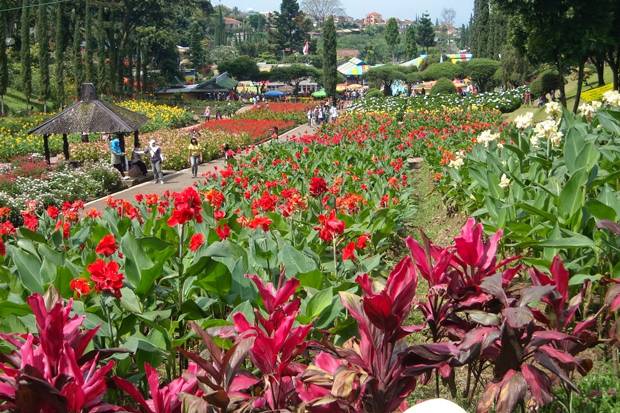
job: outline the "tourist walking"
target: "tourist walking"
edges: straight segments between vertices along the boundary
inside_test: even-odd
[[[108,135],[109,148],[111,155],[111,162],[112,166],[118,170],[123,178],[125,177],[124,170],[124,153],[122,150],[119,138],[116,136]]]
[[[149,141],[149,145],[145,151],[149,154],[153,172],[155,183],[164,184],[162,168],[163,156],[161,148],[154,139]]]
[[[271,138],[272,140],[280,138],[279,137],[279,128],[276,126],[274,126],[272,131]]]
[[[193,178],[197,178],[198,174],[198,167],[201,162],[202,164],[202,151],[197,139],[195,136],[191,136],[190,143],[188,147],[189,155],[189,160],[191,167],[192,174]]]
[[[319,106],[317,109],[318,113],[318,125],[320,125],[323,123],[324,117],[325,119],[323,107]]]
[[[311,128],[313,125],[313,110],[311,109],[309,109],[307,113],[307,118],[308,124]]]
[[[336,106],[331,106],[329,113],[330,122],[332,123],[336,122],[336,121],[338,117],[338,108],[337,110]]]
[[[210,121],[211,114],[211,110],[210,106],[206,106],[205,110],[203,115],[205,119],[206,122]]]

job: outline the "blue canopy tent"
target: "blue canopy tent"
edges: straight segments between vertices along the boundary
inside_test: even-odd
[[[280,98],[286,95],[287,94],[283,92],[278,90],[273,90],[265,93],[264,94],[265,97],[268,98]]]

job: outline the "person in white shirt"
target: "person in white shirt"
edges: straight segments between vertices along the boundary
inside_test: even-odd
[[[330,122],[332,122],[332,123],[336,121],[338,116],[338,111],[336,107],[337,106],[331,106],[329,113]]]

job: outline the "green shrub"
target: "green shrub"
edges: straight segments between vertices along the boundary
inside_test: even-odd
[[[471,80],[477,84],[480,91],[487,91],[494,85],[494,77],[497,71],[500,66],[500,62],[491,59],[479,58],[477,59],[473,59],[469,61],[466,67],[466,74]]]
[[[456,88],[452,82],[452,81],[446,78],[440,78],[431,89],[431,95],[448,94],[456,94]]]
[[[562,80],[558,73],[553,70],[546,70],[539,75],[530,85],[530,89],[533,96],[538,97],[555,90],[560,88]]]
[[[366,98],[376,98],[381,97],[383,96],[383,92],[382,94],[381,90],[374,88],[370,89],[369,89],[367,93],[365,95]]]
[[[464,77],[464,67],[460,65],[454,64],[450,62],[446,62],[442,63],[438,63],[432,64],[425,69],[421,74],[422,79],[426,81],[431,80],[437,80],[443,78],[451,79]]]

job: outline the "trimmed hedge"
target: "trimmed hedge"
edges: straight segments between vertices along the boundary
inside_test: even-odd
[[[431,95],[448,94],[456,94],[457,90],[452,81],[446,78],[440,78],[431,89]]]

